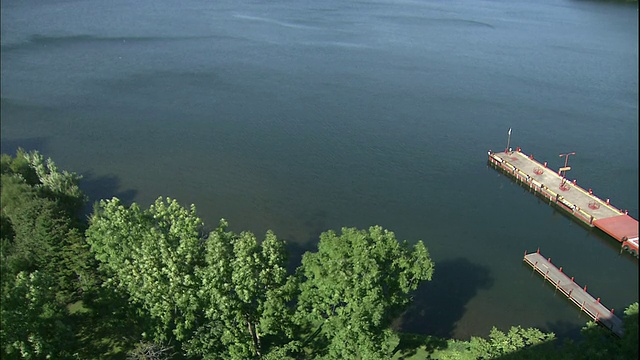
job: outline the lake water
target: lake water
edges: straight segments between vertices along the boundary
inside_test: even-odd
[[[558,154],[574,151],[568,176],[638,219],[638,5],[566,0],[516,1],[459,0],[295,1],[198,0],[82,1],[25,0],[1,2],[1,151],[15,153],[15,148],[38,149],[62,168],[85,175],[83,187],[94,200],[113,196],[147,205],[160,195],[178,199],[184,205],[195,203],[202,218],[212,227],[224,216],[235,231],[248,230],[261,234],[270,228],[291,244],[293,257],[314,246],[320,232],[345,226],[367,227],[376,223],[394,231],[399,239],[424,240],[437,266],[434,280],[419,290],[410,314],[398,322],[405,330],[463,339],[488,333],[491,327],[534,326],[572,337],[588,319],[521,262],[524,251],[540,250],[619,314],[630,303],[638,300],[638,260],[619,254],[619,244],[596,231],[586,230],[487,165],[487,151],[505,149],[508,129],[513,128],[511,143],[556,169],[564,164]]]

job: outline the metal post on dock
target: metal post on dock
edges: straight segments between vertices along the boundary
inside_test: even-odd
[[[565,157],[565,162],[563,167],[559,169],[558,174],[562,176],[562,180],[561,185],[562,186],[565,184],[566,180],[566,171],[572,170],[570,169],[572,168],[568,166],[568,159],[570,155],[574,155],[577,153],[573,152],[568,153],[560,154],[559,157]]]
[[[509,148],[510,144],[511,130],[512,132],[511,128],[509,128],[508,133],[508,139],[506,149],[505,148],[505,153],[508,153],[510,151]]]

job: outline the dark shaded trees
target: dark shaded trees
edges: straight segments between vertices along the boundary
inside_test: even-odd
[[[66,357],[75,346],[72,326],[68,320],[68,305],[72,302],[81,300],[85,291],[93,285],[91,266],[92,260],[81,232],[76,226],[78,221],[69,215],[78,209],[69,203],[56,201],[58,196],[68,196],[74,199],[73,204],[81,203],[84,197],[77,186],[78,176],[67,172],[58,173],[53,162],[49,159],[46,165],[48,180],[41,182],[36,167],[42,160],[37,152],[26,153],[20,149],[15,159],[5,154],[0,158],[2,246],[1,254],[2,324],[0,333],[3,353],[28,357]]]

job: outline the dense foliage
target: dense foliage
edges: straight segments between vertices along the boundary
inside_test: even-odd
[[[224,219],[210,232],[198,217],[194,206],[185,209],[175,200],[161,197],[146,209],[136,204],[126,205],[116,198],[98,201],[87,224],[77,217],[87,199],[79,189],[80,175],[58,170],[54,163],[37,152],[18,151],[15,157],[3,154],[0,160],[2,209],[0,213],[1,318],[0,343],[3,358],[119,358],[140,359],[199,358],[212,359],[379,359],[400,358],[469,359],[514,358],[584,359],[637,358],[637,302],[625,311],[625,338],[617,339],[591,322],[584,328],[584,341],[560,343],[553,336],[534,329],[512,328],[505,333],[494,328],[487,339],[473,337],[467,342],[396,333],[391,328],[391,322],[406,310],[418,285],[433,278],[435,267],[424,244],[399,242],[393,233],[376,225],[366,230],[343,228],[339,233],[328,231],[320,235],[317,251],[304,254],[296,273],[287,273],[286,243],[269,230],[261,240],[249,232],[233,233]]]
[[[302,317],[307,330],[318,328],[317,338],[327,345],[317,353],[329,359],[355,358],[370,359],[381,359],[390,357],[398,340],[390,329],[391,321],[405,309],[410,299],[408,294],[417,288],[420,282],[431,279],[434,267],[422,241],[411,247],[405,242],[399,244],[393,233],[376,226],[368,231],[344,228],[339,236],[330,230],[321,235],[317,253],[306,253],[302,258],[300,294],[298,305],[298,315]]]
[[[92,287],[95,278],[91,272],[92,259],[78,223],[72,215],[77,212],[84,202],[84,198],[77,185],[79,177],[66,172],[58,173],[52,161],[46,161],[36,152],[28,153],[19,150],[16,159],[4,154],[0,160],[2,210],[0,215],[2,226],[1,276],[2,298],[2,327],[0,334],[3,350],[7,354],[18,354],[26,358],[41,357],[46,354],[65,357],[70,355],[69,350],[75,347],[74,330],[72,324],[64,320],[71,318],[67,305],[82,300],[86,291]]]

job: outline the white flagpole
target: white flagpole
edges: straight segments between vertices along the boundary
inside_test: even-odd
[[[510,139],[512,129],[510,128],[509,127],[508,134],[508,140],[506,150],[505,148],[505,153],[509,151]]]

